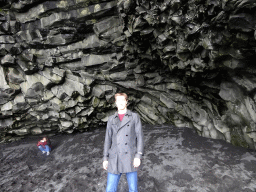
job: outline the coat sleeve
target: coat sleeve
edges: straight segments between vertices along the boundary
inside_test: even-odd
[[[112,142],[112,132],[111,123],[112,125],[111,121],[111,118],[110,118],[107,124],[106,132],[105,137],[104,147],[103,156],[103,161],[108,161],[108,152],[111,146]]]
[[[144,137],[143,133],[142,126],[140,118],[138,114],[136,114],[135,123],[135,129],[137,140],[137,151],[135,155],[135,158],[137,158],[141,159],[144,152]]]

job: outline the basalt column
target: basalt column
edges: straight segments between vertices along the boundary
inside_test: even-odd
[[[58,0],[54,1],[30,0],[10,0],[3,3],[0,14],[0,132],[2,141],[9,141],[18,136],[28,136],[32,134],[47,134],[59,132],[71,133],[76,130],[85,132],[89,128],[105,125],[109,116],[115,112],[114,97],[115,92],[127,92],[129,96],[129,108],[137,112],[144,122],[152,124],[173,124],[178,127],[190,127],[196,129],[199,135],[224,140],[243,147],[255,149],[256,135],[256,69],[255,65],[256,31],[256,2],[248,0],[225,1],[221,0],[164,0],[160,1],[130,0],[109,1],[105,0]]]

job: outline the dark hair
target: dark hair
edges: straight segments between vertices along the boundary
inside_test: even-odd
[[[51,145],[51,142],[49,138],[47,137],[49,136],[45,136],[42,138],[46,138],[46,141],[48,145]]]

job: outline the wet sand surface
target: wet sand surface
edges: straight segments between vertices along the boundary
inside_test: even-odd
[[[198,136],[193,129],[185,128],[177,128],[170,125],[153,126],[151,125],[143,125],[143,129],[145,141],[145,155],[143,156],[141,168],[138,172],[138,184],[139,192],[251,192],[256,192],[256,152],[229,144],[224,141],[205,138]],[[107,179],[107,172],[102,167],[102,157],[105,134],[105,128],[101,128],[93,131],[71,135],[60,135],[51,137],[53,149],[49,157],[41,153],[36,145],[40,137],[29,138],[11,143],[4,144],[0,144],[0,192],[8,192],[29,191],[40,192],[101,192],[105,191]],[[118,192],[129,192],[125,174],[121,176],[118,188]]]

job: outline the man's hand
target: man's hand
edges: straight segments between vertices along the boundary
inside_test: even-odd
[[[141,160],[138,158],[134,158],[134,167],[139,167],[140,166]]]
[[[104,161],[103,163],[103,167],[106,171],[108,166],[108,161]]]

